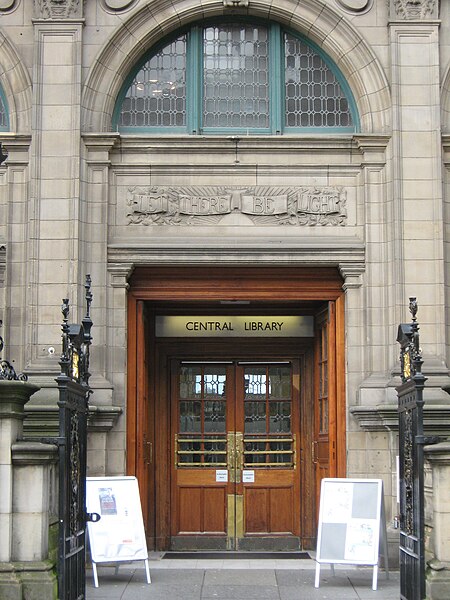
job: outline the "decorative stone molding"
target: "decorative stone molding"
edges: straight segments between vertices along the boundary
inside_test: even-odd
[[[116,13],[128,10],[135,4],[136,4],[137,0],[101,0],[101,4],[102,8],[108,12],[112,13]]]
[[[40,19],[49,19],[56,20],[74,18],[79,18],[83,16],[83,0],[34,0],[35,14],[35,18]]]
[[[134,186],[127,189],[127,214],[128,224],[189,226],[194,225],[216,225],[225,220],[226,216],[233,214],[245,215],[254,225],[265,226],[345,226],[347,221],[346,200],[346,192],[340,187],[294,187],[248,186],[244,187],[220,186],[188,186],[173,187],[163,186],[141,187]]]
[[[359,264],[339,264],[339,270],[344,280],[343,287],[344,291],[347,291],[349,289],[356,289],[362,287],[362,274],[364,271],[364,264],[363,263]]]
[[[430,19],[434,19],[438,18],[438,0],[390,0],[390,9],[391,19],[401,18],[407,20]]]
[[[247,8],[249,5],[249,0],[223,0],[223,6],[226,8]]]
[[[337,4],[341,7],[347,12],[355,14],[360,14],[366,12],[371,9],[373,4],[373,0],[335,0]]]
[[[0,13],[2,12],[6,12],[12,10],[17,7],[18,1],[19,0],[0,0]]]
[[[132,265],[126,264],[120,264],[110,263],[108,266],[108,270],[110,274],[111,279],[110,280],[111,286],[115,288],[123,288],[127,290],[129,289],[129,285],[128,280],[132,273],[133,269]]]

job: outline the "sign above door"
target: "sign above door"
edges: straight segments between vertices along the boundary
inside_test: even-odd
[[[156,337],[314,337],[313,316],[246,316],[242,315],[224,316],[207,315],[203,316],[187,316],[157,315],[155,323],[155,331]]]

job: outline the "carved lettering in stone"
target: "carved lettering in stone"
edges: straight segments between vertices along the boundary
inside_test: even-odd
[[[243,194],[242,199],[241,209],[244,214],[255,215],[277,215],[287,213],[288,199],[287,195],[272,196],[268,195],[255,195],[251,196]]]
[[[430,18],[438,18],[438,5],[437,0],[391,0],[391,15],[399,17],[408,20]]]
[[[345,191],[340,187],[289,187],[257,186],[244,188],[229,186],[189,186],[185,187],[165,186],[141,187],[133,186],[127,190],[127,214],[128,224],[156,225],[211,225],[218,224],[229,215],[242,215],[243,224],[248,225],[248,218],[254,225],[265,226],[281,225],[286,226],[323,226],[332,225],[345,226],[347,219]]]
[[[228,195],[220,196],[202,195],[179,195],[179,210],[180,214],[201,216],[202,215],[222,215],[230,213],[231,209],[230,201],[232,196]]]
[[[34,0],[35,14],[37,19],[59,19],[76,18],[82,16],[82,4],[81,0]]]

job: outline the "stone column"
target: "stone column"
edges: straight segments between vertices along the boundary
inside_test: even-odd
[[[57,446],[35,442],[19,441],[12,445],[13,479],[13,513],[12,560],[16,572],[22,582],[24,598],[39,598],[39,600],[53,600],[57,593],[57,579],[54,570],[55,562],[49,559],[50,549],[54,555],[57,548],[49,548],[50,516],[57,514],[56,479],[56,465],[58,457]]]
[[[21,598],[21,583],[11,565],[13,558],[13,468],[11,446],[22,437],[24,412],[24,405],[39,388],[27,382],[0,380],[0,387],[0,518],[0,598]]]
[[[426,588],[427,598],[431,600],[447,600],[450,596],[450,506],[449,502],[450,494],[450,441],[425,447],[425,457],[432,470],[432,510],[427,512],[432,514],[430,546],[427,550],[431,553],[432,557],[428,562]]]

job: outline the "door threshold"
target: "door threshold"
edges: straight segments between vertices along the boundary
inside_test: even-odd
[[[162,559],[198,559],[202,560],[211,559],[219,559],[223,560],[232,559],[270,559],[274,560],[289,559],[309,559],[311,558],[308,552],[301,551],[295,552],[290,551],[286,552],[242,551],[182,551],[178,552],[172,551],[168,551],[163,554]]]

